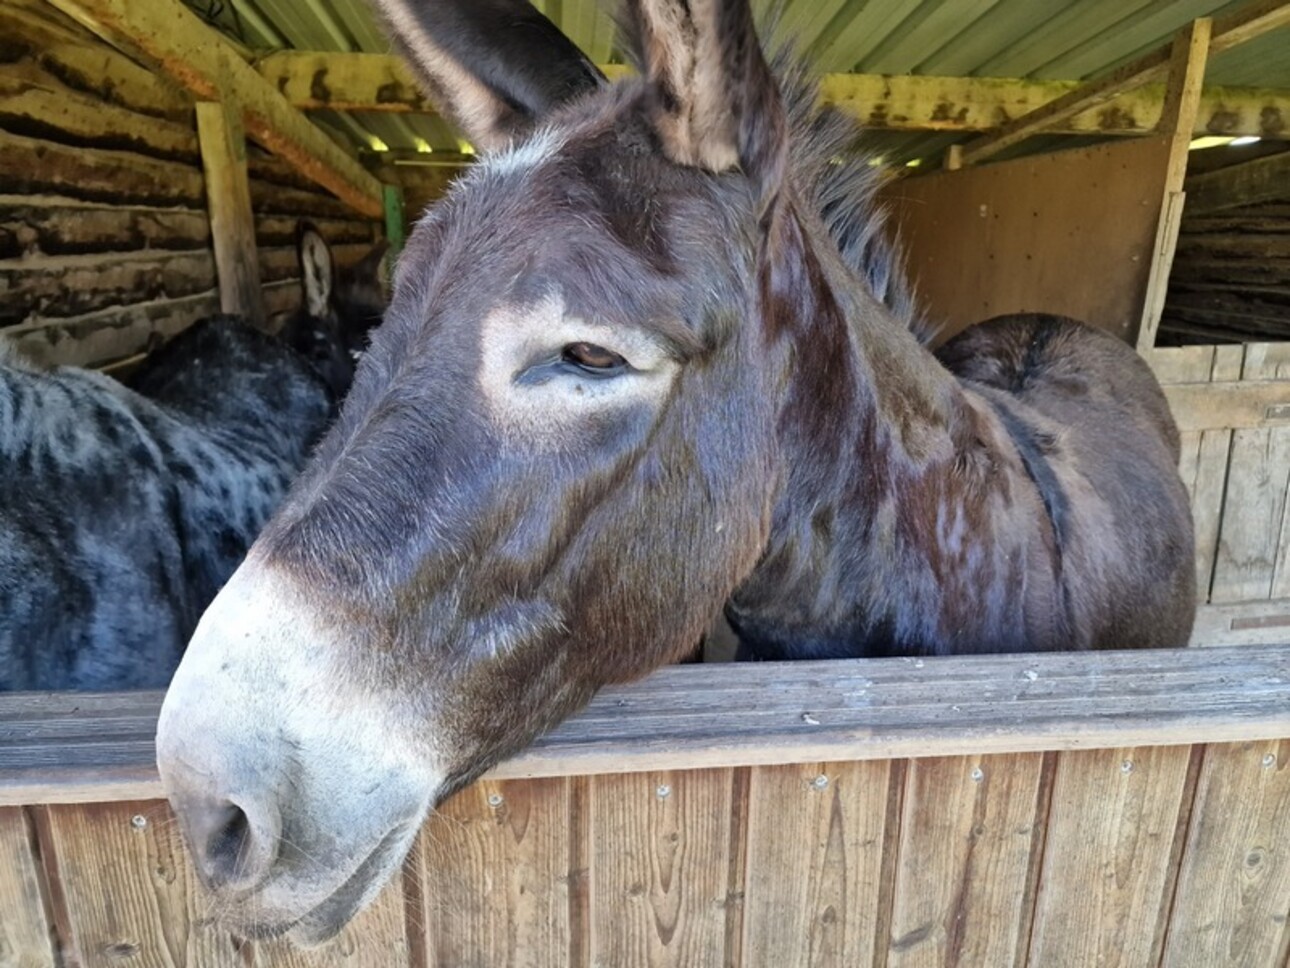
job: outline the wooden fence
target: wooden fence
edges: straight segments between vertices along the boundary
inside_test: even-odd
[[[426,827],[399,879],[336,940],[318,951],[296,952],[279,943],[239,946],[207,916],[154,777],[151,743],[159,694],[7,696],[0,705],[0,965],[178,965],[707,966],[1155,966],[1282,968],[1290,934],[1290,646],[1248,646],[1173,651],[672,667],[632,686],[605,690],[588,710],[447,803]]]
[[[1290,501],[1290,343],[1253,343],[1227,346],[1195,346],[1151,351],[1148,358],[1164,387],[1182,434],[1183,451],[1180,469],[1191,496],[1197,542],[1197,576],[1201,602],[1193,643],[1207,645],[1290,641]]]

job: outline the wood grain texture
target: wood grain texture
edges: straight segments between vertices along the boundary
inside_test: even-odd
[[[1190,764],[1192,749],[1183,746],[1064,753],[1059,755],[1028,963],[1039,968],[1085,968],[1090,965],[1126,968],[1151,964],[1167,915],[1175,836]]]
[[[43,808],[39,828],[54,907],[68,946],[67,961],[80,966],[173,966],[249,968],[260,964],[284,968],[323,966],[398,967],[410,963],[398,879],[332,941],[308,951],[294,949],[282,941],[256,945],[236,939],[216,923],[206,895],[198,887],[168,805],[157,801]]]
[[[1274,739],[1290,736],[1290,644],[1225,648],[931,658],[915,662],[889,659],[667,667],[636,683],[604,689],[586,708],[489,774],[496,779],[822,762]],[[0,695],[0,805],[159,796],[153,740],[160,693]]]
[[[1205,751],[1163,962],[1166,968],[1201,966],[1241,968],[1277,968],[1284,963],[1290,941],[1287,925],[1290,906],[1290,741],[1213,745]]]
[[[258,263],[255,258],[256,236],[247,169],[245,135],[237,105],[224,102],[198,102],[196,112],[207,203],[222,312],[243,316],[261,329],[266,321]]]
[[[1135,333],[1141,316],[1157,230],[1170,139],[1151,137],[999,162],[989,166],[901,179],[882,192],[907,253],[911,277],[930,316],[946,324],[936,338],[945,339],[969,325],[1002,313],[1043,310],[1075,317],[1126,338]],[[1095,285],[1071,285],[1071,279],[1097,280]]]
[[[722,966],[725,960],[726,909],[743,885],[729,885],[733,774],[729,769],[681,772],[665,771],[597,777],[591,783],[592,832],[592,964],[695,968]]]
[[[897,817],[888,817],[893,770],[888,762],[865,763],[821,763],[753,769],[749,793],[742,964],[783,966],[855,966],[872,964],[881,942],[884,858],[895,846]]]
[[[428,941],[427,964],[444,968],[568,965],[574,944],[570,927],[571,896],[577,893],[580,875],[569,863],[577,854],[570,842],[570,831],[579,827],[570,780],[553,779],[519,783],[480,781],[458,794],[437,810],[422,833],[420,845],[424,932]]]
[[[52,940],[52,927],[47,916],[41,889],[39,865],[33,847],[33,831],[23,808],[0,808],[0,964],[7,968],[52,968],[56,963]]]
[[[40,822],[41,846],[56,910],[65,923],[59,925],[71,963],[89,968],[126,965],[163,966],[183,965],[242,968],[243,961],[238,944],[230,935],[215,926],[189,868],[179,834],[166,808],[158,803],[125,803],[46,807]]]
[[[907,774],[890,945],[886,963],[889,968],[913,968],[917,966],[1006,966],[1015,964],[1025,948],[1023,935],[1033,901],[1032,862],[1045,843],[1041,796],[1044,755],[1025,755],[921,759],[912,761]]]
[[[1191,646],[1232,646],[1274,643],[1290,641],[1290,597],[1202,606],[1198,609]]]

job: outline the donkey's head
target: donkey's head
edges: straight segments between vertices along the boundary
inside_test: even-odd
[[[745,0],[641,0],[628,6],[645,76],[609,87],[531,8],[497,0],[414,12],[400,0],[383,0],[387,15],[441,101],[484,152],[484,158],[416,228],[398,268],[393,302],[364,359],[338,423],[273,523],[203,619],[164,703],[158,738],[160,770],[202,872],[245,928],[294,928],[297,939],[334,932],[393,872],[431,806],[580,706],[603,684],[640,676],[690,649],[764,548],[785,465],[778,438],[786,421],[803,451],[826,437],[827,392],[846,393],[847,334],[829,282],[847,273],[817,216],[802,214],[786,174],[788,124],[776,85],[762,56]],[[501,22],[516,24],[517,35],[496,36]]]
[[[365,351],[371,330],[381,322],[385,301],[379,268],[388,246],[383,239],[355,264],[345,269],[337,269],[331,249],[312,222],[301,221],[297,227],[296,246],[301,277],[302,305],[285,323],[280,334],[282,339],[305,356],[324,379],[339,400],[348,390],[353,378],[356,359]]]

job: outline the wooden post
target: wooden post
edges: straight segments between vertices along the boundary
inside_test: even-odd
[[[1169,76],[1161,119],[1157,131],[1171,137],[1170,148],[1160,215],[1137,344],[1140,353],[1147,354],[1153,349],[1164,308],[1170,273],[1178,239],[1185,196],[1183,190],[1189,147],[1198,114],[1204,75],[1211,39],[1212,21],[1202,17],[1178,32],[1173,43]]]
[[[403,191],[400,186],[385,184],[383,190],[385,233],[389,246],[390,256],[395,257],[400,253],[406,240],[406,223]]]
[[[221,311],[246,317],[256,326],[263,329],[267,324],[260,281],[254,225],[246,160],[246,141],[239,108],[227,100],[211,102],[197,102],[196,109],[207,202],[217,272]]]

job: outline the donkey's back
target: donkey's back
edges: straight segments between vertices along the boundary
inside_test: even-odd
[[[1067,647],[1098,648],[1172,646],[1187,644],[1193,619],[1195,598],[1194,539],[1188,495],[1178,474],[1179,434],[1164,394],[1146,362],[1120,339],[1069,318],[1038,313],[996,317],[968,329],[941,347],[937,357],[971,390],[985,397],[1001,418],[1045,504],[1059,548],[1066,607],[1062,632],[1071,637]]]

